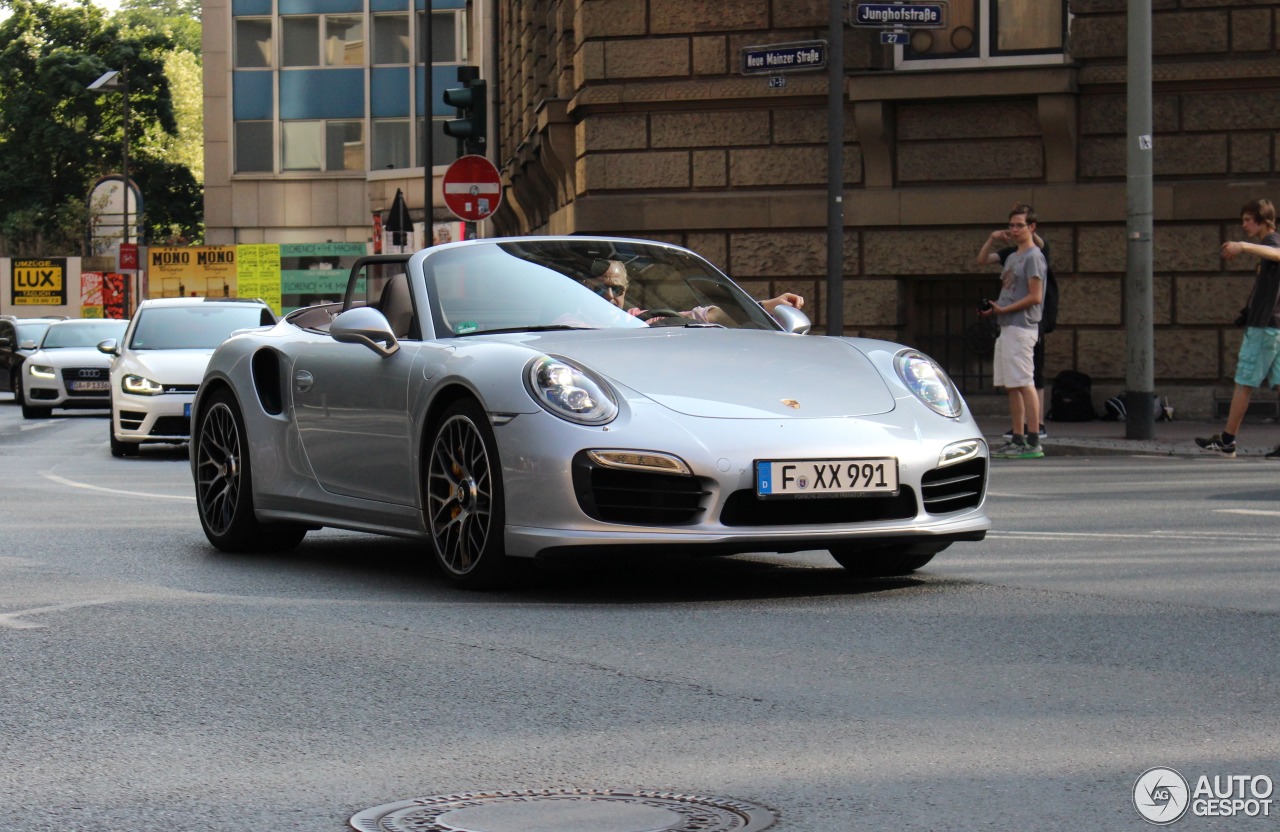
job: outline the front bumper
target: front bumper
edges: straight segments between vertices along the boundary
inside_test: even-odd
[[[190,409],[195,396],[195,392],[185,393],[167,393],[149,397],[124,394],[118,394],[114,402],[113,417],[115,435],[119,441],[135,443],[183,443],[190,440]]]

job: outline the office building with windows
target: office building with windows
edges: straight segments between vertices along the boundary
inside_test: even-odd
[[[443,104],[441,91],[456,84],[457,67],[472,60],[474,38],[484,34],[483,16],[468,15],[466,0],[431,0],[432,96],[423,82],[425,0],[210,0],[204,4],[206,239],[209,244],[363,242],[372,238],[372,213],[388,208],[397,188],[403,189],[420,220],[424,182],[424,131],[430,123],[436,177],[456,155],[455,141],[443,134],[442,123],[455,112]],[[424,119],[430,99],[430,119]]]

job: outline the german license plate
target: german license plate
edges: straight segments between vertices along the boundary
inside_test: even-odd
[[[109,381],[73,381],[68,384],[71,391],[107,391],[109,388]]]
[[[757,495],[762,499],[838,496],[897,496],[899,491],[898,462],[896,458],[859,458],[824,460],[759,460],[755,462]]]

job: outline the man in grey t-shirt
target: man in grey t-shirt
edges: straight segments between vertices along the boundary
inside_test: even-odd
[[[992,453],[993,458],[1040,459],[1044,454],[1039,442],[1040,414],[1039,399],[1035,391],[1033,354],[1038,335],[1047,266],[1044,256],[1034,242],[1036,215],[1030,205],[1017,204],[1009,214],[1008,237],[1018,248],[1004,262],[1001,291],[997,300],[978,314],[985,316],[995,315],[1000,328],[993,361],[994,385],[1005,387],[1009,398],[1012,427],[1010,441]],[[979,254],[979,262],[984,261],[991,237]]]

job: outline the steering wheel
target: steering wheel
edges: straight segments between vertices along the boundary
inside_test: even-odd
[[[643,311],[637,315],[639,319],[646,322],[656,318],[662,318],[683,317],[679,311],[668,308],[657,308]]]

